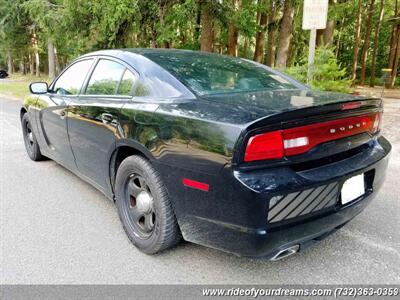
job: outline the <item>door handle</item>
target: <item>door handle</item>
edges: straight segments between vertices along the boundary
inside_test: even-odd
[[[63,119],[64,119],[66,115],[66,111],[64,110],[63,109],[60,113],[60,118]]]
[[[101,113],[101,118],[103,122],[107,123],[111,123],[112,122],[114,118],[112,114],[104,113],[102,115]]]

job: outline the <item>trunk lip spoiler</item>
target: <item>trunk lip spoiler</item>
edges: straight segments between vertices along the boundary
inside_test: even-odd
[[[283,111],[276,114],[266,116],[248,124],[243,130],[236,143],[234,153],[232,160],[232,165],[237,166],[246,166],[250,167],[251,164],[255,164],[258,162],[244,162],[244,155],[249,138],[254,135],[275,130],[293,128],[320,122],[364,115],[383,111],[383,103],[381,99],[375,98],[370,98],[368,99],[360,99],[348,101],[343,101],[323,105],[304,108],[301,108],[297,110]],[[344,103],[361,102],[359,108],[343,110],[341,108]],[[277,160],[284,163],[290,163],[291,159],[285,157],[282,159]],[[281,117],[290,115],[290,117],[283,120],[277,120]],[[268,162],[264,161],[258,161],[264,165],[268,165]],[[320,108],[322,113],[317,113]],[[257,125],[263,125],[258,128]],[[306,115],[308,111],[310,114]]]

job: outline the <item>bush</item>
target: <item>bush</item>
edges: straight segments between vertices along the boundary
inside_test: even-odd
[[[334,51],[330,48],[320,47],[316,49],[314,65],[314,68],[311,81],[308,83],[311,87],[319,90],[349,93],[351,90],[350,86],[351,82],[350,80],[346,79],[346,73],[345,69],[340,67],[335,56]],[[308,58],[304,56],[301,61],[294,66],[286,69],[285,72],[295,78],[299,81],[305,83],[307,82],[307,72],[308,66],[307,62]]]

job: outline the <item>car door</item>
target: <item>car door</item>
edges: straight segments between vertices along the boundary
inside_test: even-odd
[[[39,134],[38,139],[43,154],[49,157],[68,168],[72,170],[76,170],[76,166],[73,154],[69,142],[67,131],[67,122],[66,115],[68,103],[77,97],[94,60],[90,58],[77,61],[70,65],[53,83],[50,87],[49,93],[45,94],[39,96],[36,102],[36,121]]]
[[[127,66],[123,62],[114,60],[110,58],[98,58],[95,66],[90,76],[87,80],[86,87],[80,96],[69,101],[68,112],[68,130],[70,142],[76,161],[79,172],[90,182],[105,193],[107,195],[111,195],[111,186],[109,178],[109,158],[111,153],[115,150],[116,144],[116,139],[122,130],[119,123],[121,110],[124,104],[132,98],[131,93],[132,88],[138,76],[133,70],[129,70]]]

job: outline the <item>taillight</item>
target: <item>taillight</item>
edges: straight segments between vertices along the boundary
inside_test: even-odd
[[[283,157],[284,153],[282,134],[281,131],[273,131],[275,132],[270,132],[253,136],[249,140],[246,149],[244,159],[246,162],[251,161],[269,159],[278,159]]]
[[[382,122],[382,114],[381,112],[376,114],[372,130],[371,129],[371,133],[374,133],[372,134],[379,132],[382,125],[381,126]]]
[[[324,122],[293,128],[275,131],[256,135],[250,138],[247,145],[244,158],[245,162],[260,160],[275,159],[280,159],[286,156],[291,156],[301,154],[306,152],[318,145],[322,143],[366,132],[373,134],[377,133],[380,129],[381,117],[381,113],[375,113],[373,114],[347,118]]]

